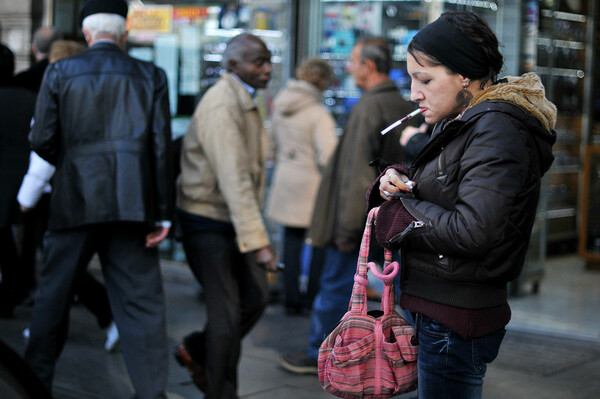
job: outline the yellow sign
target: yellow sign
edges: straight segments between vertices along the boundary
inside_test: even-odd
[[[177,19],[190,18],[188,19],[204,18],[208,16],[208,7],[192,6],[185,6],[183,7],[175,7],[173,11],[173,18]]]
[[[169,5],[165,5],[163,6],[139,6],[130,9],[127,21],[128,30],[130,33],[143,32],[166,33],[170,33],[172,29],[173,11],[173,7]]]

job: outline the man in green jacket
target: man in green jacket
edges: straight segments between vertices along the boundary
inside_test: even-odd
[[[404,159],[403,150],[399,143],[401,129],[397,128],[384,136],[380,134],[381,130],[411,112],[414,108],[410,103],[403,99],[396,86],[389,78],[391,56],[385,40],[378,38],[368,38],[358,42],[354,47],[347,67],[357,86],[364,91],[360,100],[352,109],[337,148],[330,161],[322,179],[308,236],[312,246],[326,246],[326,254],[318,291],[312,307],[309,346],[307,351],[283,354],[279,363],[287,370],[297,373],[317,374],[318,349],[326,334],[336,325],[347,310],[352,290],[362,235],[366,221],[364,197],[369,186],[379,173],[376,167],[369,166],[372,160],[378,165],[403,163]]]

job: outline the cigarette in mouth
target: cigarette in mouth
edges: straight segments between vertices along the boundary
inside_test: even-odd
[[[381,135],[384,135],[393,129],[409,119],[421,113],[421,109],[419,108],[410,113],[404,117],[398,120],[388,127],[381,131]]]

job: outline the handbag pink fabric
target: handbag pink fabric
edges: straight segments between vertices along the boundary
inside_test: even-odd
[[[372,222],[379,208],[374,208],[369,213],[362,241],[349,309],[338,325],[327,337],[321,345],[318,358],[318,373],[321,384],[326,391],[340,398],[388,398],[417,389],[417,358],[418,346],[412,344],[411,340],[415,333],[414,328],[395,311],[394,279],[399,269],[398,262],[392,262],[392,252],[386,249],[383,274],[379,273],[374,262],[368,262],[368,256]],[[368,284],[367,269],[384,282],[381,311],[367,311],[366,287]]]

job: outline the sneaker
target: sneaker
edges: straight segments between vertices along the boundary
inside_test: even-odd
[[[309,374],[318,375],[318,363],[317,359],[312,358],[308,356],[305,352],[296,352],[294,353],[286,353],[282,355],[279,359],[279,364],[285,369],[293,373],[298,374]]]
[[[114,321],[113,321],[106,330],[106,336],[107,336],[104,347],[106,351],[111,352],[115,351],[120,341],[119,333],[116,325]]]

